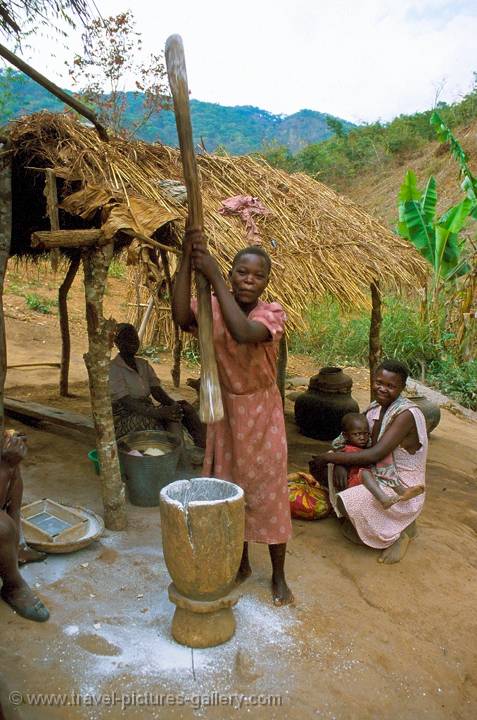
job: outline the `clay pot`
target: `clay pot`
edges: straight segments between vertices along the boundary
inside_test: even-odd
[[[340,367],[324,367],[314,376],[310,380],[308,390],[297,398],[295,402],[295,420],[302,434],[321,440],[331,440],[338,436],[341,430],[341,420],[344,415],[350,412],[359,412],[358,403],[351,397],[352,378],[344,373]]]
[[[428,436],[436,428],[440,421],[441,417],[441,413],[439,405],[433,402],[424,396],[416,396],[407,398],[420,408],[424,415],[426,423],[427,432]]]
[[[172,625],[172,634],[177,641],[191,647],[207,647],[224,642],[232,636],[235,630],[235,621],[231,608],[239,599],[229,593],[235,586],[235,580],[242,556],[244,537],[244,495],[241,488],[232,483],[212,478],[194,478],[190,480],[181,480],[170,484],[161,491],[160,499],[161,528],[165,563],[174,583],[169,588],[169,598],[177,605]]]

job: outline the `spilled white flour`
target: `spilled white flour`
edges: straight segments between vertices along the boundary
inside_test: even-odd
[[[141,678],[149,681],[162,682],[172,692],[175,687],[179,691],[198,689],[198,683],[202,689],[230,688],[232,679],[237,670],[237,662],[246,658],[247,670],[256,678],[266,675],[269,684],[272,669],[276,673],[276,651],[285,652],[297,643],[288,635],[287,628],[298,622],[292,608],[275,608],[250,595],[243,596],[234,610],[237,626],[235,636],[224,645],[194,651],[175,642],[170,633],[174,607],[169,601],[166,593],[162,592],[156,597],[152,611],[139,617],[134,613],[134,620],[111,624],[103,614],[98,631],[89,623],[80,626],[68,625],[62,631],[73,642],[92,637],[97,640],[98,654],[84,651],[83,647],[76,645],[84,660],[76,666],[75,673],[82,667],[87,671],[81,681],[90,683],[93,675],[100,681],[119,673],[128,675],[136,681]],[[100,655],[102,643],[116,649],[116,655]]]

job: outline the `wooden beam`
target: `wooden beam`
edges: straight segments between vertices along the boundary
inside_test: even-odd
[[[172,246],[166,245],[155,240],[141,233],[135,231],[131,229],[124,228],[119,231],[125,235],[133,239],[137,238],[137,239],[142,241],[143,243],[151,245],[153,247],[167,251],[180,256],[182,255],[181,251]]]
[[[0,44],[0,55],[4,57],[8,62],[39,84],[44,87],[63,102],[91,121],[95,127],[101,140],[105,141],[109,141],[108,133],[104,126],[100,123],[95,113],[88,107],[73,96],[68,94],[62,89],[43,75],[37,71],[16,55],[4,46]]]
[[[46,367],[52,367],[60,369],[60,363],[54,362],[37,362],[33,363],[23,363],[11,365],[7,365],[7,370],[14,369],[23,368]]]
[[[11,193],[11,159],[8,155],[0,161],[0,452],[3,446],[4,413],[3,400],[4,386],[7,368],[7,354],[4,317],[3,308],[3,290],[7,263],[10,251],[11,241],[12,198]]]
[[[51,169],[46,169],[44,194],[46,201],[48,215],[50,223],[50,230],[55,231],[60,230],[56,177]],[[60,252],[59,248],[53,248],[50,252],[50,259],[53,271],[56,273],[59,264]]]
[[[52,407],[29,401],[15,399],[10,397],[5,397],[4,403],[6,416],[12,417],[28,424],[33,421],[33,424],[46,423],[77,430],[87,435],[92,439],[94,438],[94,425],[92,420],[87,416]]]
[[[182,337],[180,327],[172,315],[173,328],[174,330],[174,341],[172,355],[173,362],[171,370],[171,374],[174,387],[179,388],[180,386],[181,365],[182,343]],[[170,271],[169,260],[167,254],[164,250],[160,249],[160,253],[167,285],[170,302],[172,302],[173,292],[173,285]]]
[[[152,294],[147,304],[140,303],[140,307],[146,307],[146,310],[144,314],[138,331],[138,336],[141,344],[147,327],[148,322],[154,307],[154,299]]]
[[[32,247],[47,248],[45,249],[64,247],[62,248],[87,247],[108,242],[104,236],[101,229],[94,228],[92,229],[68,229],[44,231],[36,231],[32,233],[31,240]]]

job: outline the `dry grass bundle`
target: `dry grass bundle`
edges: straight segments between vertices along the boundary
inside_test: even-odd
[[[272,257],[273,270],[267,296],[280,302],[287,310],[290,328],[303,329],[306,310],[312,300],[326,293],[333,295],[345,306],[369,306],[369,285],[377,279],[384,287],[415,286],[424,273],[424,262],[406,241],[392,233],[353,202],[304,174],[291,175],[272,168],[259,158],[201,155],[198,159],[201,176],[206,231],[211,251],[226,274],[236,252],[247,245],[245,225],[237,216],[223,216],[218,212],[223,200],[236,195],[255,195],[272,213],[257,220],[262,244]],[[115,202],[127,208],[132,197],[140,197],[159,208],[161,216],[178,218],[173,222],[180,237],[187,209],[175,203],[160,184],[164,179],[183,180],[179,151],[164,146],[112,138],[109,143],[100,142],[95,131],[79,123],[68,115],[41,113],[18,120],[10,126],[10,134],[14,147],[22,152],[23,157],[39,158],[68,183],[80,180],[83,190],[88,189],[83,203],[71,204],[70,211],[89,216],[97,209],[103,209],[107,195],[114,196]],[[147,225],[148,236],[153,233],[150,221]],[[136,222],[134,229],[141,225],[141,217]],[[163,325],[168,322],[162,313]]]

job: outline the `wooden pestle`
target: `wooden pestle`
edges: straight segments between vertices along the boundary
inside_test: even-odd
[[[174,103],[175,116],[182,161],[184,177],[188,200],[188,211],[187,228],[203,231],[203,213],[198,171],[193,143],[189,101],[189,94],[183,44],[180,35],[172,35],[166,40],[165,57],[170,86]],[[213,341],[213,329],[210,284],[201,273],[195,272],[198,306],[198,322],[201,359],[200,418],[204,423],[213,423],[223,419],[223,408]]]

